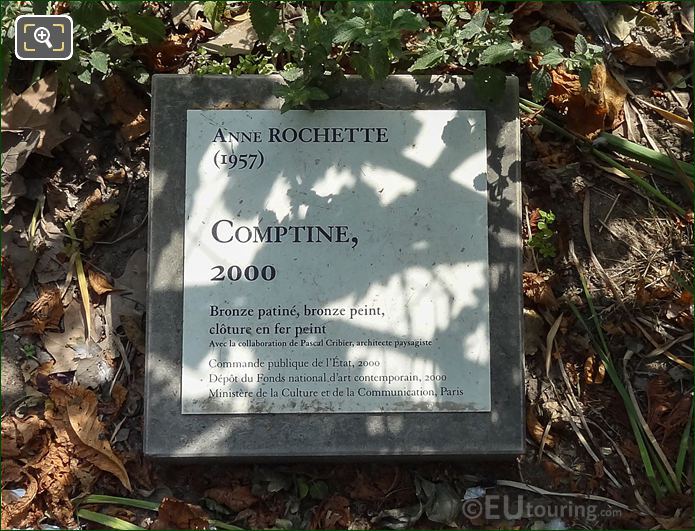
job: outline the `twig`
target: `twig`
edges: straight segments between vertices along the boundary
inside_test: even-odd
[[[671,349],[675,345],[682,342],[692,338],[694,334],[691,332],[680,337],[675,339],[668,343],[662,346],[656,348],[647,354],[642,357],[646,358],[650,358],[655,357],[664,353]]]
[[[622,293],[608,275],[596,256],[593,250],[590,227],[590,190],[587,190],[584,197],[582,217],[583,221],[583,231],[587,245],[589,250],[590,258],[607,287],[611,290],[617,302],[621,307],[626,309],[624,305]]]
[[[539,451],[539,458],[541,453],[545,455],[562,468],[566,471],[572,474],[578,473],[564,462],[558,455],[551,451],[546,448],[540,448]],[[530,438],[526,436],[526,443],[532,445],[538,444]],[[521,470],[520,469],[519,474],[523,481]]]
[[[643,136],[647,141],[652,149],[657,152],[659,152],[658,148],[656,143],[649,133],[649,131],[646,123],[640,112],[636,112],[637,118],[641,126]]]
[[[556,319],[547,335],[546,340],[546,346],[545,369],[546,377],[548,377],[552,358],[552,349],[554,340],[560,325],[564,316],[564,313],[561,313],[559,317]]]
[[[636,499],[640,505],[640,509],[653,516],[653,513],[641,494],[638,489],[637,484],[628,461],[619,446],[609,434],[599,425],[595,422],[589,420],[589,422],[595,426],[610,442],[612,446],[618,455],[624,466],[626,471]]]
[[[587,494],[577,493],[555,492],[546,490],[535,486],[508,480],[497,480],[496,485],[519,489],[547,496],[567,497],[594,501],[603,502],[630,512],[637,512],[636,510],[620,502],[603,496]]]
[[[148,217],[148,214],[146,214],[143,219],[138,226],[114,240],[106,242],[104,241],[97,241],[93,244],[107,245],[111,245],[119,242],[134,234],[140,230],[144,225],[147,221]]]
[[[621,194],[619,193],[618,193],[615,198],[612,204],[602,222],[601,220],[600,222],[602,226],[598,229],[599,233],[601,233],[601,232],[606,225],[619,199]]]
[[[528,206],[525,209],[525,220],[526,220],[528,236],[527,243],[530,242],[532,234],[531,233],[531,228],[529,216],[528,211]],[[536,273],[539,273],[539,270],[534,248],[527,244],[527,248],[530,250]]]
[[[560,395],[553,381],[550,380],[551,385],[562,408],[567,411],[569,423],[576,435],[580,443],[585,449],[596,464],[602,461],[590,445],[586,438],[572,418],[572,412],[567,409],[560,399]],[[569,401],[593,442],[596,447],[598,446],[589,428],[585,417],[574,395],[567,375],[563,365],[562,360],[558,360],[558,364],[563,377],[564,381],[569,393],[568,395]],[[618,480],[607,467],[604,467],[604,472],[611,481],[615,487],[622,488],[622,484]]]

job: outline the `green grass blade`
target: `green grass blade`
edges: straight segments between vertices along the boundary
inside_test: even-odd
[[[114,496],[102,495],[90,495],[77,501],[78,505],[95,504],[110,504],[119,505],[149,510],[158,512],[159,508],[159,503],[143,500]],[[217,520],[211,519],[208,521],[217,528],[232,531],[244,531],[243,528]]]
[[[622,172],[647,193],[678,213],[681,217],[685,215],[685,210],[670,199],[644,179],[639,176],[630,169],[624,166],[612,157],[593,147],[591,143],[584,138],[571,132],[539,113],[540,109],[535,109],[522,101],[519,104],[519,108],[523,111],[530,114],[534,114],[536,119],[541,123],[564,137],[577,141],[581,145],[591,147],[590,152],[597,158]],[[671,159],[666,157],[669,162],[668,168],[673,172],[673,165]],[[687,174],[692,174],[692,167],[688,167]]]
[[[644,179],[628,168],[624,166],[611,157],[600,151],[594,148],[592,150],[592,154],[622,172],[632,180],[645,191],[662,202],[662,203],[676,211],[679,215],[684,216],[685,214],[685,210],[670,199]]]
[[[574,314],[589,334],[590,339],[604,364],[607,372],[611,381],[620,395],[626,408],[631,428],[635,437],[646,474],[655,493],[658,497],[662,497],[663,493],[662,489],[656,481],[656,474],[639,424],[636,419],[636,413],[634,410],[632,402],[613,364],[612,360],[608,355],[608,351],[603,349],[597,342],[588,325],[574,304],[570,302],[569,305]],[[579,274],[583,284],[585,284],[583,275]]]
[[[655,451],[651,446],[647,446],[648,450],[656,466],[656,468],[669,494],[676,494],[677,490],[670,478],[668,474],[661,461]]]
[[[77,517],[94,522],[112,529],[125,530],[144,530],[145,528],[136,525],[119,518],[84,509],[77,510]]]
[[[113,504],[155,511],[155,512],[159,510],[159,503],[143,500],[112,496],[104,495],[90,495],[81,499],[77,502],[81,505],[92,504]]]
[[[677,458],[675,470],[677,478],[682,482],[686,456],[690,443],[692,440],[692,434],[691,432],[693,416],[693,405],[691,402],[691,406],[688,420],[685,428],[682,434],[680,442],[679,451]]]
[[[668,156],[646,147],[610,133],[602,132],[595,143],[595,145],[600,145],[604,143],[613,150],[626,156],[642,162],[651,166],[655,166],[672,174],[678,171],[674,167],[674,163],[678,165],[681,171],[693,179],[693,165],[682,161],[673,160]]]

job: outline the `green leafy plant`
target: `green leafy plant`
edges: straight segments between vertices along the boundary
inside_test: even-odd
[[[232,58],[226,57],[219,60],[203,48],[199,48],[196,53],[193,59],[195,66],[194,72],[199,75],[215,74],[218,75],[233,75],[254,74],[267,75],[275,72],[275,67],[267,56],[259,55],[250,55],[240,56],[236,66],[232,66]]]
[[[158,43],[165,38],[165,24],[161,19],[143,10],[143,2],[108,2],[76,1],[70,3],[70,15],[74,21],[75,52],[71,60],[63,62],[59,65],[58,72],[63,84],[67,85],[73,77],[84,83],[90,83],[94,77],[103,78],[115,70],[122,71],[142,84],[149,80],[148,72],[133,57],[134,47],[150,43]]]
[[[538,210],[539,218],[537,222],[537,232],[529,239],[529,246],[537,250],[542,257],[549,258],[555,257],[556,251],[553,241],[555,231],[551,226],[555,220],[555,214],[551,211]]]
[[[562,47],[555,41],[549,28],[542,26],[531,32],[530,37],[536,51],[543,54],[538,63],[539,67],[531,76],[531,82],[533,97],[537,102],[545,97],[552,83],[551,77],[548,68],[563,65],[568,71],[578,71],[581,85],[586,88],[591,80],[593,67],[603,61],[602,47],[588,43],[585,37],[579,33],[576,37],[574,44],[575,48],[568,57],[564,57]]]
[[[165,24],[163,20],[151,12],[143,1],[120,2],[107,2],[83,0],[68,2],[69,14],[74,22],[74,54],[70,60],[56,63],[58,74],[63,92],[74,82],[91,83],[92,79],[102,78],[115,71],[119,71],[141,83],[149,81],[149,75],[144,67],[134,56],[137,46],[161,42],[165,36]],[[47,8],[56,3],[40,2],[2,2],[2,74],[5,81],[11,64],[14,36],[14,21],[21,14],[45,14]],[[36,62],[39,75],[44,62]]]
[[[514,39],[510,31],[513,16],[501,7],[494,11],[483,9],[473,15],[464,2],[445,3],[440,6],[442,20],[435,20],[427,30],[425,20],[403,3],[393,1],[314,3],[292,4],[301,14],[289,20],[285,16],[285,4],[265,1],[255,1],[249,7],[252,24],[261,41],[265,42],[272,56],[286,67],[280,70],[287,84],[278,90],[277,95],[285,99],[283,109],[310,106],[312,101],[328,99],[332,92],[333,82],[351,70],[367,79],[383,79],[396,68],[406,68],[407,61],[413,61],[408,71],[421,72],[447,64],[456,64],[472,71],[479,94],[492,101],[504,92],[506,72],[497,66],[508,61],[525,64],[532,60],[536,65],[531,81],[534,100],[539,101],[545,97],[552,84],[550,69],[561,65],[569,71],[578,71],[584,86],[590,81],[592,68],[602,60],[601,48],[591,44],[581,35],[577,37],[574,50],[567,54],[554,39],[552,30],[545,26],[537,27],[530,35],[527,43]],[[411,36],[406,46],[405,35]],[[411,38],[418,34],[419,40]]]
[[[0,7],[2,15],[0,27],[0,42],[1,46],[0,57],[0,67],[2,70],[2,83],[6,80],[13,57],[14,41],[14,22],[17,17],[23,14],[29,14],[33,13],[32,7],[29,3],[11,2],[1,2]]]
[[[545,97],[552,84],[549,68],[561,65],[571,71],[578,71],[582,85],[587,86],[590,80],[593,67],[602,61],[602,48],[588,43],[585,37],[579,33],[575,42],[575,50],[565,55],[562,47],[554,39],[550,28],[541,25],[529,34],[530,43],[526,45],[520,41],[514,41],[509,31],[513,18],[501,8],[494,12],[484,9],[471,16],[464,4],[445,4],[440,7],[443,22],[436,22],[437,31],[424,37],[418,50],[420,56],[408,70],[412,72],[426,70],[441,64],[455,63],[475,70],[476,85],[484,89],[483,93],[493,98],[500,95],[504,88],[504,72],[493,66],[508,61],[524,63],[538,56],[538,67],[531,76],[533,98],[538,101]]]
[[[193,58],[193,61],[195,65],[194,72],[198,75],[231,75],[233,68],[231,65],[231,58],[225,57],[219,60],[214,58],[208,51],[200,47],[196,52]]]
[[[425,26],[425,21],[418,15],[407,9],[396,9],[393,2],[371,2],[363,3],[351,2],[346,13],[350,18],[338,23],[333,39],[333,43],[343,45],[343,52],[352,44],[357,48],[350,58],[351,65],[359,75],[367,79],[384,79],[390,72],[392,63],[399,60],[403,54],[401,39],[402,32],[417,31]],[[331,19],[335,22],[340,20],[345,14],[336,12]]]
[[[221,32],[226,28],[222,20],[227,2],[223,0],[218,0],[216,1],[205,1],[203,5],[203,12],[207,21],[209,22],[214,32],[219,33]]]
[[[463,66],[492,65],[513,59],[518,55],[522,47],[521,43],[512,41],[509,28],[512,22],[512,15],[505,14],[501,8],[492,14],[486,8],[471,16],[464,4],[444,4],[440,8],[444,22],[438,24],[440,31],[426,36],[422,42],[419,52],[420,56],[408,70],[412,72],[424,70],[453,61]],[[461,20],[466,23],[461,25]]]

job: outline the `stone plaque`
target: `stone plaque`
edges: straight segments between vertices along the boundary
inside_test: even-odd
[[[281,78],[160,75],[153,78],[151,159],[149,276],[144,450],[150,456],[172,458],[227,457],[239,460],[328,458],[511,456],[524,450],[523,392],[518,90],[516,78],[509,78],[502,101],[490,102],[475,92],[469,78],[394,75],[380,84],[349,77],[322,110],[278,112],[282,102],[272,95]]]
[[[261,413],[475,411],[490,411],[486,147],[484,110],[277,111],[271,110],[189,110],[187,114],[182,413]]]

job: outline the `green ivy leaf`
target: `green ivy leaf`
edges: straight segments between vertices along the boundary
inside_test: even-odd
[[[588,43],[585,37],[581,34],[577,34],[574,45],[575,45],[575,49],[576,53],[580,54],[584,54],[588,51],[589,47]]]
[[[162,20],[152,15],[141,15],[134,13],[127,13],[126,18],[133,32],[150,43],[154,43],[161,42],[165,36],[165,26]]]
[[[388,52],[386,46],[380,43],[372,45],[369,49],[369,58],[372,64],[373,74],[373,79],[379,80],[387,77],[390,72],[391,67]]]
[[[563,63],[565,59],[559,51],[555,50],[544,55],[539,61],[539,65],[543,66],[545,65],[552,66],[556,66]]]
[[[444,60],[446,56],[446,52],[442,50],[432,50],[419,57],[407,71],[412,72],[428,69],[440,63]]]
[[[103,52],[96,50],[91,52],[89,58],[89,62],[92,67],[99,72],[105,74],[108,72],[110,59],[109,55]]]
[[[298,498],[301,500],[305,498],[309,493],[309,485],[302,478],[298,478],[297,481],[297,486]]]
[[[131,29],[131,27],[127,26],[123,26],[119,23],[115,23],[108,19],[105,26],[117,40],[121,44],[125,46],[134,45],[135,43]]]
[[[142,7],[143,1],[122,0],[114,2],[120,12],[125,13],[135,13],[139,12]],[[92,4],[94,0],[85,0]]]
[[[368,4],[373,11],[375,19],[379,25],[386,27],[390,27],[394,14],[394,2],[390,1],[375,1]]]
[[[492,65],[507,61],[514,57],[516,50],[511,42],[501,42],[503,43],[494,44],[484,49],[480,54],[479,61],[481,65]]]
[[[215,1],[206,1],[203,5],[203,12],[206,19],[211,24],[213,31],[220,34],[225,28],[221,18],[224,12],[225,2]]]
[[[552,39],[553,35],[552,30],[546,26],[540,26],[531,32],[529,35],[531,42],[538,45],[542,45],[548,42]]]
[[[86,84],[91,84],[91,74],[89,70],[86,69],[76,76],[82,82]]]
[[[535,101],[540,101],[546,96],[552,85],[552,78],[548,71],[544,68],[540,68],[531,74],[531,80],[532,96]]]
[[[484,28],[487,22],[489,15],[489,9],[484,9],[473,15],[470,21],[479,27]]]
[[[422,28],[424,25],[424,21],[420,16],[408,9],[400,9],[394,13],[392,27],[398,30],[405,31],[415,31]]]
[[[499,101],[504,92],[506,84],[506,73],[498,68],[487,66],[482,66],[475,71],[473,77],[474,86],[479,97],[485,100],[492,102]]]
[[[290,82],[295,81],[301,78],[303,74],[303,69],[296,67],[290,67],[281,72],[280,73],[284,80],[289,83]]]
[[[251,21],[254,29],[261,40],[266,41],[274,31],[279,21],[279,12],[273,5],[266,2],[254,1],[250,3],[249,9]]]
[[[333,40],[334,43],[345,43],[354,41],[364,34],[366,24],[364,19],[361,17],[354,17],[342,23],[338,28]]]
[[[354,54],[350,59],[351,66],[353,67],[357,74],[366,79],[372,79],[372,71],[370,63],[368,59],[362,54]]]
[[[579,72],[579,77],[580,83],[583,88],[587,88],[591,81],[592,77],[592,68],[582,68]]]
[[[71,8],[70,15],[76,24],[81,26],[90,32],[94,32],[102,28],[108,17],[108,12],[103,6],[101,2],[87,1],[82,1],[78,2],[74,2]]]
[[[472,39],[483,31],[483,27],[479,25],[473,20],[464,25],[460,32],[460,37],[464,40],[468,40]]]
[[[326,498],[329,493],[329,489],[327,484],[323,481],[315,481],[311,486],[309,491],[309,495],[313,498],[317,500],[321,500]]]

